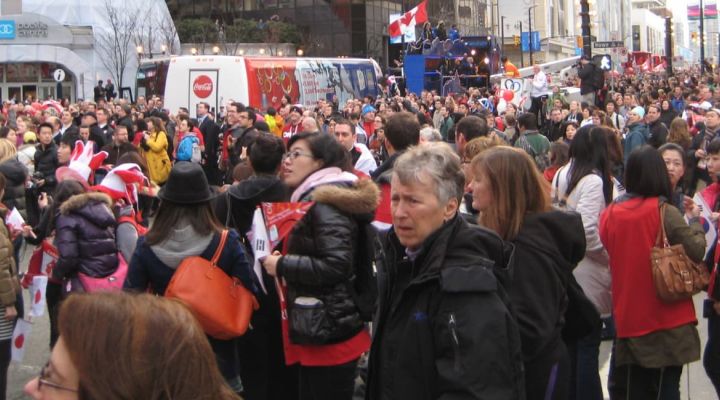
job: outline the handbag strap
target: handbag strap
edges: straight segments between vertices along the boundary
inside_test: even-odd
[[[670,247],[665,230],[664,225],[664,215],[667,205],[664,201],[661,205],[659,210],[660,214],[660,224],[656,241],[656,245],[659,247]]]
[[[216,265],[224,248],[228,234],[228,229],[224,229],[221,234],[219,243],[213,256],[211,260],[212,265]]]

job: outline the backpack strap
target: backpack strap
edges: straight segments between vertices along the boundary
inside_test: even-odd
[[[213,266],[217,265],[217,263],[220,257],[227,239],[228,234],[228,230],[226,229],[224,230],[223,230],[220,237],[220,241],[213,256],[211,260],[210,260]]]

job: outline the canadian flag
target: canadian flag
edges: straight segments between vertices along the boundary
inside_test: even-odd
[[[401,35],[407,28],[414,27],[416,24],[428,21],[426,6],[427,0],[425,0],[415,7],[401,16],[390,24],[388,28],[388,32],[391,37],[396,37]]]

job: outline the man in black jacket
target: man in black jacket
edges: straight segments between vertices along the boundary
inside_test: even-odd
[[[652,145],[653,147],[658,148],[667,142],[668,128],[660,121],[661,111],[660,106],[656,104],[648,106],[645,118],[651,136],[648,139],[648,144]]]
[[[210,184],[213,185],[220,185],[222,180],[218,166],[218,150],[220,143],[220,128],[209,115],[209,104],[205,102],[200,102],[197,107],[197,116],[198,126],[204,139],[205,147],[205,157],[206,163],[202,166]]]
[[[418,147],[404,152],[396,162],[392,178],[392,213],[393,227],[382,239],[382,252],[377,258],[378,304],[373,326],[375,330],[371,349],[366,399],[371,400],[487,399],[524,400],[523,366],[519,330],[510,308],[508,295],[504,288],[510,275],[509,267],[513,249],[490,231],[468,225],[457,213],[464,186],[464,178],[458,158],[448,146]]]
[[[131,107],[126,104],[121,106],[118,110],[118,121],[117,125],[123,125],[127,127],[129,137],[129,141],[132,143],[133,142],[135,133],[134,126],[132,119],[130,115],[131,111]]]
[[[578,76],[581,80],[580,92],[584,102],[590,105],[595,105],[596,97],[596,84],[595,86],[596,75],[602,73],[591,60],[589,56],[583,55],[580,62],[580,66],[578,72],[577,71]]]

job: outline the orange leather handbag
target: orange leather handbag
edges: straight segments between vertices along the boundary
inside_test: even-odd
[[[165,292],[166,297],[179,299],[189,307],[207,335],[217,339],[226,340],[241,336],[245,333],[249,325],[253,311],[258,309],[259,305],[253,294],[243,286],[239,279],[227,275],[217,264],[227,239],[228,231],[224,230],[221,235],[220,241],[211,261],[199,256],[192,256],[183,260],[174,274]]]

